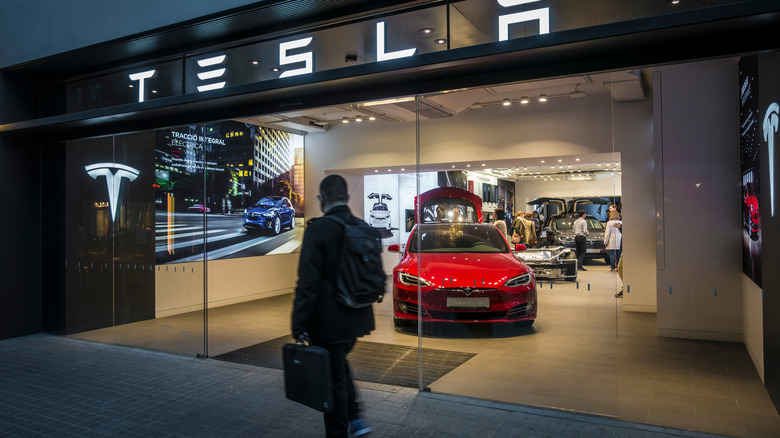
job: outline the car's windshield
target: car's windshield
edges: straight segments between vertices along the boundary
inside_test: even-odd
[[[278,207],[281,202],[281,200],[277,201],[275,201],[271,198],[263,198],[254,205],[251,207],[261,207],[268,208],[277,206]]]
[[[417,232],[421,234],[421,253],[503,253],[510,252],[506,242],[496,227],[488,224],[421,224],[411,238],[409,252],[417,252],[418,242]]]
[[[561,231],[569,230],[573,230],[573,224],[576,219],[574,218],[563,218],[557,219],[555,221],[556,228]],[[590,218],[586,217],[587,226],[589,230],[603,230],[603,226],[598,220],[594,218]]]

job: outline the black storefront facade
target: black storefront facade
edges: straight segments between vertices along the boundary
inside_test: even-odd
[[[133,155],[132,137],[155,129],[282,112],[487,85],[567,76],[573,74],[734,57],[754,57],[770,72],[773,52],[778,51],[776,32],[780,19],[780,8],[774,1],[698,2],[677,10],[670,2],[623,11],[617,6],[582,14],[576,1],[463,1],[361,2],[357,1],[252,3],[182,22],[169,18],[171,24],[80,48],[56,51],[45,56],[6,66],[0,76],[0,161],[3,165],[0,186],[4,208],[1,231],[4,251],[0,339],[43,332],[64,333],[107,325],[99,318],[91,322],[83,309],[70,309],[65,284],[71,282],[67,240],[63,222],[72,206],[67,204],[68,150],[109,140],[114,155],[99,159],[103,162],[120,162],[116,152]],[[778,222],[770,215],[762,216],[763,248],[762,263],[763,372],[765,385],[776,406],[780,399],[780,327],[775,316],[779,311],[777,262]],[[118,281],[130,292],[154,289],[154,254],[146,253],[134,258],[105,260],[113,275],[134,268]],[[263,74],[247,73],[226,62],[227,72],[198,77],[209,69],[196,61],[217,58],[225,51],[229,60],[244,56],[242,65],[257,61],[264,67]],[[153,295],[123,309],[109,325],[154,318]],[[396,29],[416,28],[422,16],[434,20],[441,41],[422,45]],[[458,33],[458,14],[485,21],[483,36]],[[761,176],[764,187],[769,187],[774,164],[764,159]],[[144,247],[150,237],[133,235],[120,245]],[[150,94],[152,80],[167,80],[167,91],[159,90],[159,97]],[[117,78],[134,85],[131,93],[113,88]],[[225,79],[221,88],[200,92],[196,87]],[[761,201],[761,212],[772,210],[767,188]],[[309,185],[324,175],[309,175]],[[771,79],[758,80],[771,90]]]

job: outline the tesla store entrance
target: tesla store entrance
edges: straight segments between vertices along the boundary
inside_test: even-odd
[[[675,66],[596,73],[403,96],[167,128],[68,143],[67,205],[81,205],[69,213],[67,247],[68,295],[82,300],[72,306],[83,311],[96,302],[85,297],[109,296],[101,321],[78,323],[69,336],[261,366],[280,367],[280,346],[288,341],[298,258],[306,220],[321,215],[316,201],[319,179],[334,172],[347,178],[351,211],[381,232],[387,278],[386,298],[374,307],[377,330],[359,341],[350,358],[356,379],[491,400],[578,411],[653,424],[739,436],[770,436],[780,422],[744,344],[659,337],[670,330],[657,299],[659,263],[672,277],[686,274],[656,252],[654,119],[659,103],[658,75],[679,80],[695,72],[736,72],[738,59],[727,59]],[[107,180],[99,163],[125,163],[115,196],[104,203]],[[583,253],[574,241],[574,220],[583,209],[588,231]],[[719,202],[694,191],[686,201],[692,208],[719,208]],[[681,170],[679,179],[699,177],[696,172]],[[722,166],[719,157],[710,157],[712,167]]]

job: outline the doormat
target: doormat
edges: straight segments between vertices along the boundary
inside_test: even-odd
[[[418,388],[419,366],[418,348],[398,345],[369,342],[358,340],[355,346],[348,356],[353,378],[357,380],[391,385]],[[282,358],[282,345],[292,342],[292,337],[288,335],[213,357],[217,360],[278,369],[283,369]],[[422,383],[425,388],[477,354],[469,353],[422,348]]]

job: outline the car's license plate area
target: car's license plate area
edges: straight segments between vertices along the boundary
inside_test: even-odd
[[[486,309],[490,307],[490,301],[489,297],[447,297],[446,303],[447,307],[451,308],[472,309]]]

